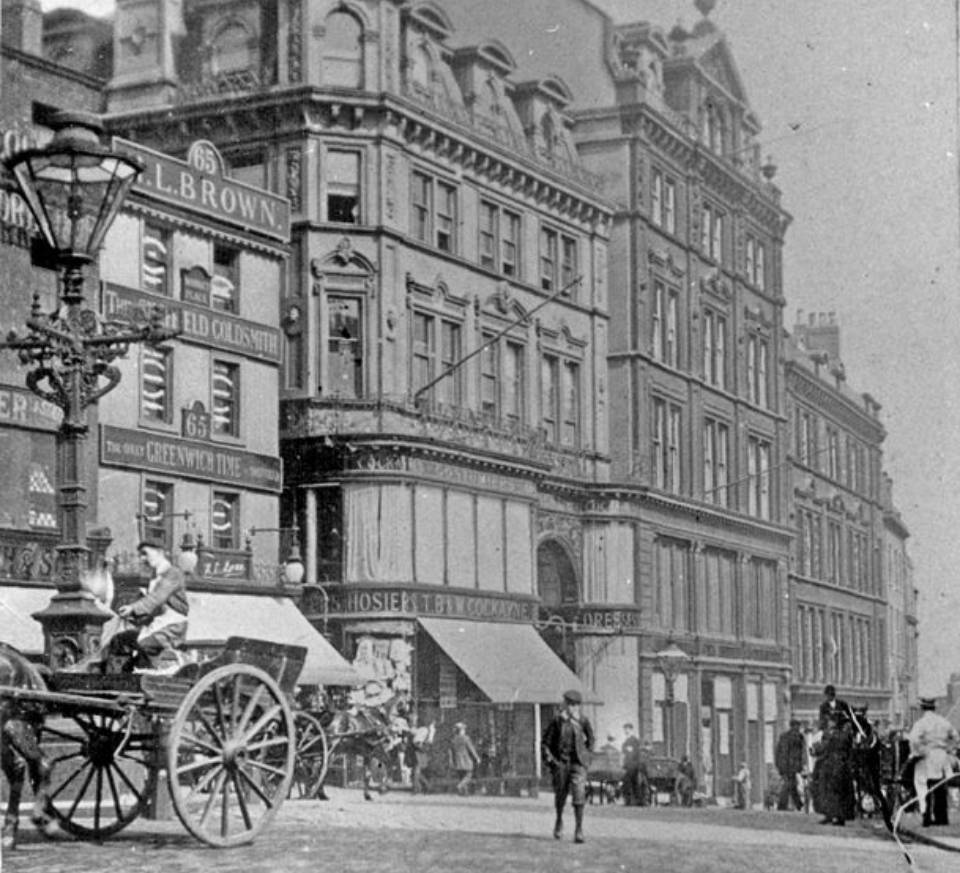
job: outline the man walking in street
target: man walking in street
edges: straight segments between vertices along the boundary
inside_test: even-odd
[[[582,697],[579,691],[571,690],[564,693],[562,711],[550,722],[542,738],[542,753],[545,763],[551,769],[555,798],[556,819],[553,834],[555,839],[561,839],[563,824],[563,812],[569,795],[573,806],[575,818],[574,843],[584,843],[583,816],[586,797],[586,778],[594,743],[593,729],[588,719],[581,714]]]
[[[948,824],[948,788],[944,780],[952,774],[952,754],[957,746],[958,734],[950,721],[936,713],[936,701],[932,698],[921,698],[919,702],[923,713],[908,734],[911,755],[917,758],[914,769],[914,784],[924,827]]]
[[[466,732],[466,723],[458,722],[455,726],[456,732],[451,742],[450,753],[450,763],[457,775],[458,781],[456,788],[457,794],[464,795],[468,794],[468,787],[471,780],[475,764],[480,763],[480,757]]]
[[[640,804],[639,781],[640,753],[641,748],[639,738],[633,734],[633,725],[629,723],[624,725],[625,738],[621,746],[621,750],[624,773],[621,788],[624,804],[628,806],[634,806]]]
[[[783,811],[787,810],[791,801],[795,809],[799,810],[803,809],[803,802],[798,789],[798,778],[806,767],[806,742],[800,730],[800,721],[791,718],[788,730],[781,735],[777,743],[775,754],[775,764],[781,777],[781,786],[778,801],[777,809]]]

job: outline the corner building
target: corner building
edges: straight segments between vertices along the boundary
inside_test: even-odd
[[[492,40],[458,41],[446,13],[433,4],[390,2],[165,3],[120,0],[117,9],[114,76],[108,90],[112,124],[121,135],[168,153],[195,137],[212,141],[222,153],[232,175],[284,195],[292,205],[292,259],[280,314],[285,350],[279,431],[284,465],[286,516],[300,525],[307,569],[304,609],[368,679],[412,695],[422,720],[438,720],[441,744],[459,718],[485,751],[484,776],[537,773],[540,708],[578,680],[582,652],[555,633],[555,651],[537,634],[542,580],[554,601],[579,599],[579,576],[588,546],[593,485],[609,479],[606,274],[611,208],[580,164],[571,134],[570,90],[558,75],[521,80],[509,44]],[[603,579],[611,559],[598,552],[595,575]],[[632,588],[615,596],[633,609]]]

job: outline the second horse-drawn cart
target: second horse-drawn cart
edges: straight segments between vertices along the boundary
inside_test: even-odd
[[[173,675],[138,674],[100,675],[60,672],[34,688],[0,687],[0,697],[32,713],[40,727],[40,746],[51,771],[47,810],[63,830],[81,839],[101,840],[123,830],[161,797],[160,784],[165,779],[173,809],[186,830],[209,846],[226,847],[251,842],[275,816],[294,783],[297,745],[310,739],[298,726],[290,701],[305,658],[305,648],[234,637],[213,661],[185,668]]]

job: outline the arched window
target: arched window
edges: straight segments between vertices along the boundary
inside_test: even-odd
[[[363,60],[362,27],[358,20],[350,13],[337,11],[331,14],[326,20],[322,52],[322,82],[324,86],[352,88],[360,88],[363,84]]]
[[[546,607],[556,607],[566,604],[575,604],[579,602],[579,588],[575,571],[568,555],[559,543],[553,540],[542,543],[538,548],[538,575],[537,586],[542,605]]]
[[[215,75],[250,69],[255,66],[255,57],[250,35],[245,27],[237,21],[228,24],[219,31],[214,38],[211,53],[212,71]]]

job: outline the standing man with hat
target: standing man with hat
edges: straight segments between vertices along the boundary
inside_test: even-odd
[[[556,819],[553,834],[555,839],[561,839],[563,824],[563,812],[569,795],[573,806],[575,818],[574,843],[584,843],[583,816],[586,799],[587,772],[594,743],[594,733],[589,720],[581,714],[582,696],[578,690],[570,690],[563,695],[563,704],[560,712],[548,725],[542,739],[542,756],[552,775],[555,798]]]
[[[908,736],[911,754],[917,759],[914,768],[914,785],[924,826],[948,824],[948,788],[944,780],[952,774],[952,753],[956,747],[958,739],[957,731],[947,719],[936,713],[936,701],[931,698],[921,698],[919,702],[923,713],[911,729]]]
[[[475,764],[480,763],[480,757],[466,731],[466,724],[458,721],[455,725],[455,734],[451,741],[449,758],[451,766],[456,773],[458,780],[456,787],[457,794],[466,795],[471,781]]]

